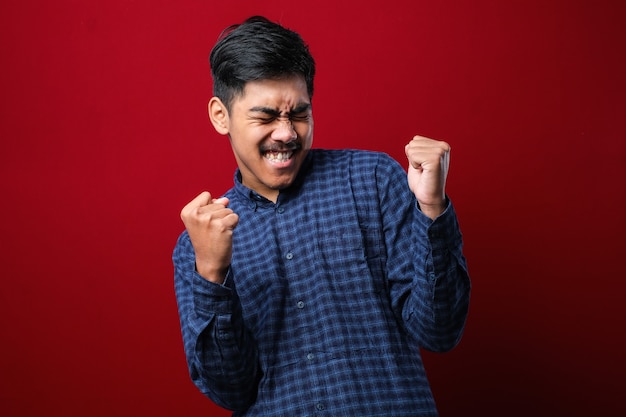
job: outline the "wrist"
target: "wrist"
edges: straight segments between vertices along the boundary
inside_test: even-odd
[[[440,216],[446,209],[448,205],[447,199],[444,199],[442,202],[426,204],[422,203],[418,201],[418,206],[420,210],[428,217],[433,220]]]
[[[228,270],[228,267],[224,268],[214,268],[209,265],[196,262],[196,272],[203,278],[208,281],[218,284],[222,285],[225,281]]]

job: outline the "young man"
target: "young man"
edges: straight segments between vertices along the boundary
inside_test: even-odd
[[[460,340],[468,311],[470,284],[462,249],[462,239],[453,208],[445,193],[450,148],[446,143],[416,136],[406,146],[408,173],[386,154],[363,151],[311,149],[313,138],[312,95],[315,63],[300,35],[258,16],[228,29],[212,50],[210,59],[215,89],[207,110],[215,130],[229,138],[238,165],[232,189],[219,199],[204,191],[182,210],[181,216],[186,228],[174,249],[175,284],[184,344],[191,377],[201,391],[219,405],[235,411],[235,416],[437,416],[437,412],[421,360],[420,348],[436,351],[450,351]]]

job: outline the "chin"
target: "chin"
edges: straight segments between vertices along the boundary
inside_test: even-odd
[[[273,185],[269,185],[269,188],[279,191],[287,188],[291,186],[294,181],[294,178],[291,178],[280,181],[278,181]]]

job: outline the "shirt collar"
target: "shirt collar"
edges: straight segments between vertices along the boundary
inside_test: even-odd
[[[245,201],[251,202],[250,207],[254,209],[258,207],[267,207],[274,206],[274,203],[259,194],[255,191],[242,184],[241,172],[239,168],[236,168],[234,175],[234,191]],[[280,191],[277,201],[278,204],[284,201],[292,195],[296,194],[301,187],[304,180],[311,168],[313,159],[314,150],[310,150],[307,155],[293,183],[287,188]]]

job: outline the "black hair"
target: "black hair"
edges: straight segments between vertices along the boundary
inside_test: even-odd
[[[229,110],[235,96],[242,94],[246,83],[250,81],[269,79],[277,79],[296,74],[302,75],[305,80],[309,97],[312,98],[315,72],[315,63],[308,47],[299,34],[261,16],[253,16],[242,23],[230,26],[223,31],[211,52],[209,58],[213,80],[213,94],[221,100]]]

